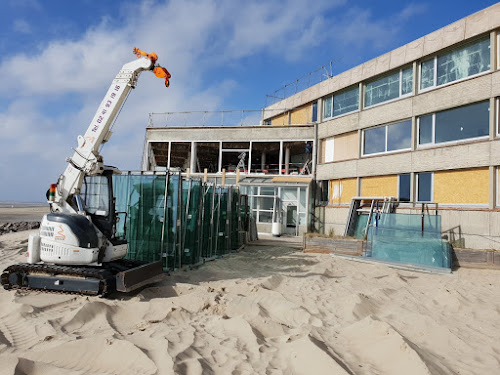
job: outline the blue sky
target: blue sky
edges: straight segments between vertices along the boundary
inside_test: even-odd
[[[84,133],[110,83],[122,65],[134,58],[131,52],[133,47],[158,52],[159,62],[172,73],[171,86],[167,89],[151,74],[144,73],[117,120],[112,139],[102,150],[105,162],[124,170],[140,168],[145,129],[149,112],[250,109],[260,109],[267,103],[265,95],[335,59],[334,73],[338,73],[371,59],[496,3],[492,1],[451,0],[407,2],[383,0],[374,1],[321,0],[309,1],[291,0],[237,1],[233,0],[121,1],[3,0],[0,16],[2,31],[0,35],[2,85],[0,89],[0,201],[44,201],[47,188],[64,170],[66,157],[70,156],[78,135]]]

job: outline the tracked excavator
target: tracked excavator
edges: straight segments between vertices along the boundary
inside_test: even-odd
[[[135,48],[136,59],[124,65],[114,79],[92,120],[84,136],[78,136],[77,145],[72,156],[67,159],[67,167],[56,183],[51,185],[47,195],[50,212],[43,217],[38,233],[30,235],[28,240],[27,263],[13,265],[5,269],[1,275],[1,283],[5,289],[39,290],[87,295],[105,295],[115,291],[128,292],[148,284],[161,281],[164,277],[161,261],[146,264],[136,261],[124,259],[128,251],[128,245],[123,235],[117,235],[118,214],[115,210],[115,202],[113,198],[112,175],[120,172],[115,167],[104,166],[102,157],[99,153],[101,146],[110,139],[113,124],[131,90],[136,86],[140,73],[144,71],[152,71],[157,77],[165,79],[165,87],[169,86],[170,72],[157,64],[158,56],[154,53],[150,54]]]

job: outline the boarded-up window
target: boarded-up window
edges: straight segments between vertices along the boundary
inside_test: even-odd
[[[434,201],[443,204],[488,204],[489,200],[489,167],[478,168],[463,170],[442,171],[434,172]]]
[[[355,159],[359,157],[358,146],[358,132],[352,132],[324,139],[322,143],[322,154],[323,156],[322,161],[326,163],[335,161],[339,161],[350,160]]]
[[[354,159],[359,158],[358,145],[358,132],[352,132],[336,136],[335,140],[334,161],[340,161]]]
[[[357,178],[349,178],[347,179],[342,179],[330,180],[329,193],[329,202],[332,204],[349,204],[352,198],[357,195]]]
[[[398,181],[398,175],[390,175],[388,176],[364,177],[361,180],[361,196],[368,197],[397,197]]]
[[[271,125],[288,125],[288,112],[285,113],[277,116],[271,119]]]
[[[299,108],[292,111],[291,114],[290,124],[293,125],[301,125],[311,123],[311,111],[312,107],[311,105],[307,105]]]

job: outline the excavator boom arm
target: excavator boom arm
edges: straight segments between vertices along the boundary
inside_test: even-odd
[[[135,88],[140,72],[150,69],[158,77],[165,79],[165,86],[169,86],[170,73],[164,68],[155,64],[159,57],[154,53],[149,54],[134,47],[134,53],[139,58],[124,65],[114,79],[93,118],[84,136],[78,136],[78,144],[74,151],[73,156],[67,159],[68,163],[65,171],[59,178],[56,191],[52,199],[51,206],[53,211],[71,213],[75,210],[67,203],[68,199],[80,190],[85,175],[94,175],[101,174],[103,170],[102,158],[99,154],[99,150],[102,144],[108,141],[111,135],[111,128],[120,110],[127,98],[131,89]]]

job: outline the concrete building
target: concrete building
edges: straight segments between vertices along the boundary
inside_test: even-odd
[[[238,184],[249,199],[249,203],[259,231],[272,233],[272,222],[280,222],[279,234],[301,235],[308,230],[308,219],[313,213],[312,189],[313,155],[316,151],[314,144],[314,125],[275,126],[251,125],[260,123],[263,111],[258,111],[258,117],[251,116],[250,111],[240,115],[240,111],[228,112],[200,112],[161,114],[152,114],[146,133],[146,143],[143,161],[143,170],[179,169],[186,173],[199,178],[205,178],[219,185]],[[242,120],[226,122],[232,116],[238,118],[244,117],[248,123],[242,124]],[[163,126],[167,123],[173,125]]]
[[[437,203],[444,234],[459,247],[490,249],[500,249],[500,211],[499,202],[500,132],[499,117],[500,79],[500,4],[496,4],[372,60],[296,93],[265,108],[260,126],[231,128],[225,127],[194,128],[178,127],[151,127],[147,129],[144,163],[144,169],[172,166],[175,142],[185,143],[184,160],[188,160],[192,171],[201,172],[193,155],[199,154],[205,143],[218,144],[218,165],[212,169],[216,174],[223,169],[225,152],[229,156],[231,142],[241,143],[233,153],[248,151],[252,158],[245,178],[260,176],[269,184],[276,177],[301,179],[307,186],[304,203],[296,197],[296,206],[306,205],[296,211],[304,216],[299,233],[312,226],[321,231],[342,234],[345,226],[351,198],[357,196],[392,196],[399,199],[398,212],[416,212],[421,209],[421,203]],[[261,158],[267,158],[267,150],[258,154],[258,144],[263,142],[280,143],[272,158],[275,176],[270,176]],[[306,177],[292,166],[295,154],[299,162],[306,162],[309,155],[300,151],[299,142],[310,144],[310,175]],[[247,190],[254,196],[263,195],[260,188]],[[312,177],[317,189],[308,184]],[[260,213],[260,205],[252,208]],[[273,190],[278,199],[284,198]],[[288,211],[280,211],[286,217]]]

